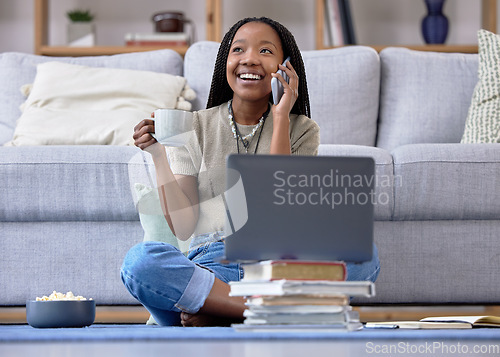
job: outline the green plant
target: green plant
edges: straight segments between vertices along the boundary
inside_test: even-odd
[[[90,22],[94,19],[94,15],[89,11],[91,10],[85,10],[75,9],[77,10],[72,10],[67,12],[67,15],[72,22]]]

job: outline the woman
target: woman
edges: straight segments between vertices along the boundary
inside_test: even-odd
[[[121,272],[124,283],[133,296],[144,305],[160,325],[175,325],[181,323],[185,326],[224,325],[243,320],[244,298],[229,296],[229,281],[238,280],[243,276],[239,264],[224,265],[213,261],[224,252],[223,224],[225,210],[221,195],[224,191],[225,158],[229,153],[300,155],[316,155],[319,144],[319,126],[309,118],[310,110],[304,65],[293,35],[282,25],[267,18],[247,18],[236,23],[224,37],[218,52],[207,109],[194,113],[194,137],[185,147],[169,149],[170,165],[164,149],[151,135],[154,131],[154,122],[146,118],[136,126],[134,134],[135,143],[138,147],[151,153],[156,169],[160,198],[166,219],[177,238],[186,240],[193,236],[187,257],[171,245],[157,242],[144,242],[133,247],[126,256]],[[276,106],[270,104],[271,80],[274,76],[284,85],[284,95]],[[374,280],[378,271],[378,260],[367,269]],[[290,79],[288,84],[276,71],[282,69]],[[291,57],[285,68],[282,64],[286,57]]]

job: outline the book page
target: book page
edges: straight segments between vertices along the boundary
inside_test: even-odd
[[[466,322],[472,324],[478,324],[484,323],[496,325],[496,324],[500,325],[500,317],[492,316],[445,316],[441,317],[428,317],[420,320],[420,321],[441,322]]]

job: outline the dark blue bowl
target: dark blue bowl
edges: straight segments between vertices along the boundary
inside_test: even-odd
[[[26,305],[26,317],[29,325],[36,328],[52,328],[75,327],[84,327],[89,326],[95,321],[95,309],[96,305],[94,300],[73,300],[51,301],[43,301],[27,300]]]

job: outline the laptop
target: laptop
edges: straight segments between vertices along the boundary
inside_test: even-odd
[[[307,260],[339,260],[349,262],[360,262],[372,260],[374,207],[373,194],[375,177],[374,172],[375,165],[373,158],[363,157],[253,155],[228,155],[226,169],[226,191],[223,197],[226,208],[225,235],[225,260],[242,262],[247,261],[292,259]]]

